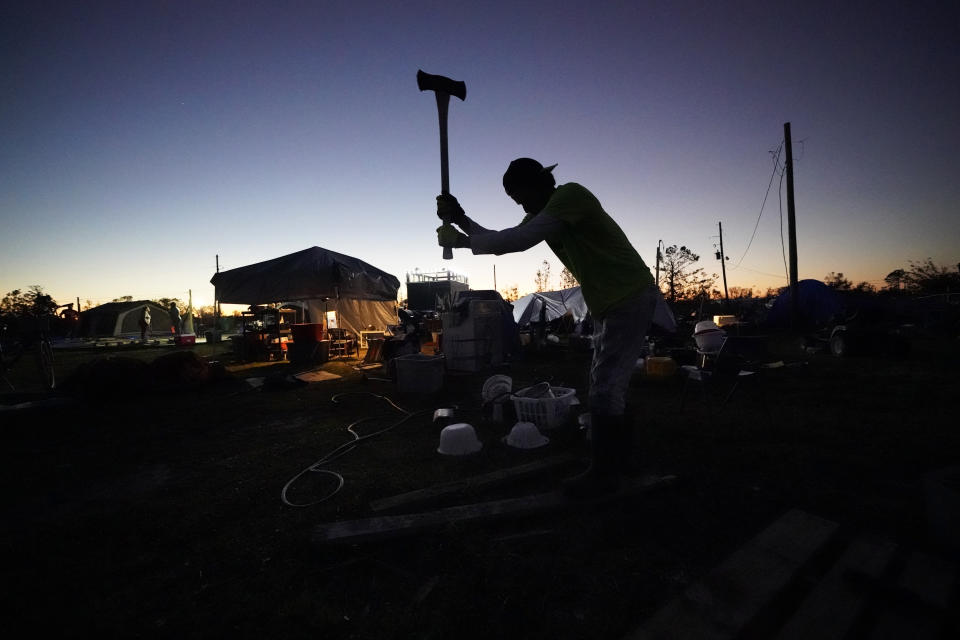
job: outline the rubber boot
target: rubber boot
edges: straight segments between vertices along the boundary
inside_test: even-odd
[[[584,499],[617,491],[620,486],[620,472],[621,454],[619,450],[623,438],[624,420],[623,416],[604,416],[594,414],[592,418],[591,428],[592,458],[591,464],[586,471],[565,481],[562,486],[562,492],[569,498]]]

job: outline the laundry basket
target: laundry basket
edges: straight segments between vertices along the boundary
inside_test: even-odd
[[[542,429],[553,429],[562,425],[569,415],[570,407],[575,404],[580,404],[575,395],[576,390],[572,388],[558,387],[549,387],[550,397],[527,397],[523,395],[535,387],[520,390],[512,396],[517,419],[521,422],[532,422]]]

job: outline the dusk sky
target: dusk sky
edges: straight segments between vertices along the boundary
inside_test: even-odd
[[[60,302],[175,297],[211,304],[216,254],[224,270],[319,246],[360,258],[404,280],[406,272],[450,269],[467,276],[473,289],[497,287],[533,291],[535,270],[547,259],[556,275],[562,267],[545,244],[514,256],[474,256],[461,249],[446,263],[436,242],[435,196],[440,190],[437,114],[433,95],[417,90],[417,69],[466,82],[467,101],[450,100],[450,188],[473,218],[491,229],[515,225],[524,214],[502,191],[501,176],[510,160],[524,155],[555,164],[558,182],[580,182],[595,193],[653,270],[657,242],[690,246],[707,272],[721,272],[714,255],[718,221],[723,224],[729,286],[766,288],[786,284],[778,189],[773,160],[786,121],[792,123],[800,278],[823,278],[832,271],[880,285],[888,272],[929,257],[942,266],[960,263],[960,179],[956,178],[960,131],[960,21],[956,2],[471,2],[97,2],[5,3],[0,19],[0,137],[0,293],[40,284]],[[773,186],[748,249],[771,175]]]

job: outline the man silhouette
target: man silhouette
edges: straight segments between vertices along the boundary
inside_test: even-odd
[[[529,157],[512,161],[503,177],[504,190],[526,213],[517,226],[498,231],[485,229],[467,216],[455,197],[448,195],[437,196],[438,216],[458,226],[463,233],[448,225],[438,228],[438,242],[443,247],[468,248],[475,254],[501,254],[523,251],[545,240],[562,264],[577,278],[594,323],[594,350],[590,373],[589,402],[591,417],[592,463],[586,472],[564,483],[564,492],[571,497],[583,497],[618,490],[624,452],[630,447],[631,428],[625,417],[625,397],[630,378],[652,319],[658,292],[650,271],[619,226],[604,210],[595,196],[583,186],[572,182],[557,186],[552,172],[557,165],[545,166]]]

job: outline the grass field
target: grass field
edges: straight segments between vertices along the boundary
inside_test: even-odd
[[[196,355],[224,362],[233,371],[221,380],[158,391],[126,386],[122,374],[102,393],[67,396],[73,403],[1,412],[3,447],[3,600],[7,605],[7,627],[38,635],[123,637],[530,638],[608,638],[621,636],[785,510],[798,507],[857,531],[871,530],[918,548],[929,546],[922,487],[925,472],[959,463],[960,437],[956,424],[958,340],[931,336],[918,338],[906,359],[850,358],[802,354],[785,338],[775,345],[777,358],[796,365],[768,371],[762,388],[740,390],[723,410],[691,394],[681,411],[679,379],[635,378],[629,394],[637,444],[632,461],[635,472],[677,475],[678,481],[669,487],[600,506],[480,525],[455,525],[412,536],[359,544],[319,545],[311,534],[320,523],[370,516],[370,501],[567,452],[587,452],[574,428],[553,432],[549,447],[516,451],[499,442],[510,426],[488,422],[480,409],[480,387],[488,374],[448,375],[443,392],[434,396],[403,395],[374,371],[359,372],[346,360],[324,365],[340,379],[304,385],[285,384],[294,364],[236,368],[225,345],[196,345]],[[341,492],[314,507],[285,506],[280,492],[290,479],[351,438],[349,424],[361,435],[389,427],[407,415],[389,405],[385,396],[408,412],[423,411],[329,464],[345,479]],[[585,395],[586,352],[557,348],[531,354],[504,370],[518,385],[547,380]],[[456,404],[459,418],[475,425],[485,448],[467,459],[437,455],[439,429],[430,422],[432,409]],[[566,468],[485,492],[467,492],[436,503],[435,507],[530,494],[555,488]],[[332,475],[309,473],[289,491],[293,502],[311,502],[333,489]],[[90,371],[83,363],[107,353],[57,350],[61,380]],[[173,349],[127,349],[109,354],[146,362]],[[242,380],[249,376],[268,376],[279,383],[256,390]],[[38,396],[4,394],[6,406]]]

